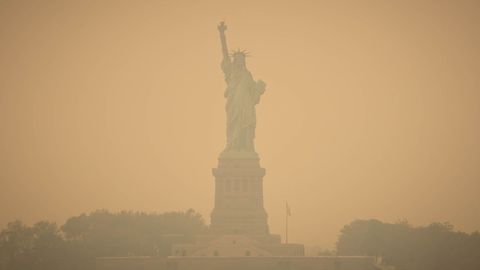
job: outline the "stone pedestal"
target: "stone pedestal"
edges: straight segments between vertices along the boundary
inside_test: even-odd
[[[216,235],[235,235],[264,236],[269,235],[269,230],[267,220],[267,214],[263,205],[263,177],[265,174],[265,169],[260,167],[259,160],[255,153],[223,153],[219,159],[218,167],[213,169],[213,174],[215,178],[215,204],[211,216],[210,233]]]
[[[266,170],[260,166],[258,155],[254,152],[225,152],[220,155],[217,168],[212,169],[215,180],[215,201],[214,208],[211,214],[211,223],[208,235],[196,236],[196,243],[175,245],[172,249],[172,256],[191,256],[195,257],[202,256],[224,257],[253,256],[304,256],[304,245],[294,244],[282,244],[279,235],[270,234],[267,219],[267,215],[263,203],[263,178]]]

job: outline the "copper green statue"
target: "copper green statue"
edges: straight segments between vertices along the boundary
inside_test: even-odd
[[[256,121],[256,116],[255,107],[259,102],[261,96],[265,90],[265,84],[262,80],[255,81],[246,66],[246,57],[249,55],[244,51],[238,50],[229,55],[226,41],[225,32],[227,28],[223,21],[218,26],[222,46],[223,58],[221,66],[224,73],[227,86],[224,95],[226,99],[227,131],[227,142],[223,155],[232,155],[251,154],[256,155],[254,145]]]

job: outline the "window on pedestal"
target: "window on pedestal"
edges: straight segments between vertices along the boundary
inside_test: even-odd
[[[248,190],[248,181],[249,180],[245,179],[240,180],[242,181],[242,190],[243,192],[247,192]]]
[[[250,179],[248,182],[249,188],[249,192],[251,193],[255,193],[256,191],[256,184],[255,179]]]
[[[222,181],[216,181],[216,192],[218,192],[223,193],[225,189],[224,184],[224,182]]]
[[[234,192],[239,192],[240,190],[240,184],[238,179],[237,178],[234,182]]]
[[[232,187],[231,180],[227,179],[225,181],[225,192],[231,192]]]

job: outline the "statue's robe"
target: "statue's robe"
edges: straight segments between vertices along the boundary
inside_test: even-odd
[[[255,136],[256,116],[255,107],[264,91],[264,87],[259,85],[253,78],[250,72],[245,68],[236,68],[230,63],[223,63],[222,68],[225,74],[225,78],[227,87],[224,94],[227,100],[226,104],[227,124],[227,144],[225,150],[227,152],[255,152],[253,140]]]

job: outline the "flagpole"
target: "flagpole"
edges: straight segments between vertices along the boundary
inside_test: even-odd
[[[288,202],[286,202],[286,213],[285,211],[286,216],[285,235],[285,243],[288,244],[288,219],[289,213],[288,206]]]

